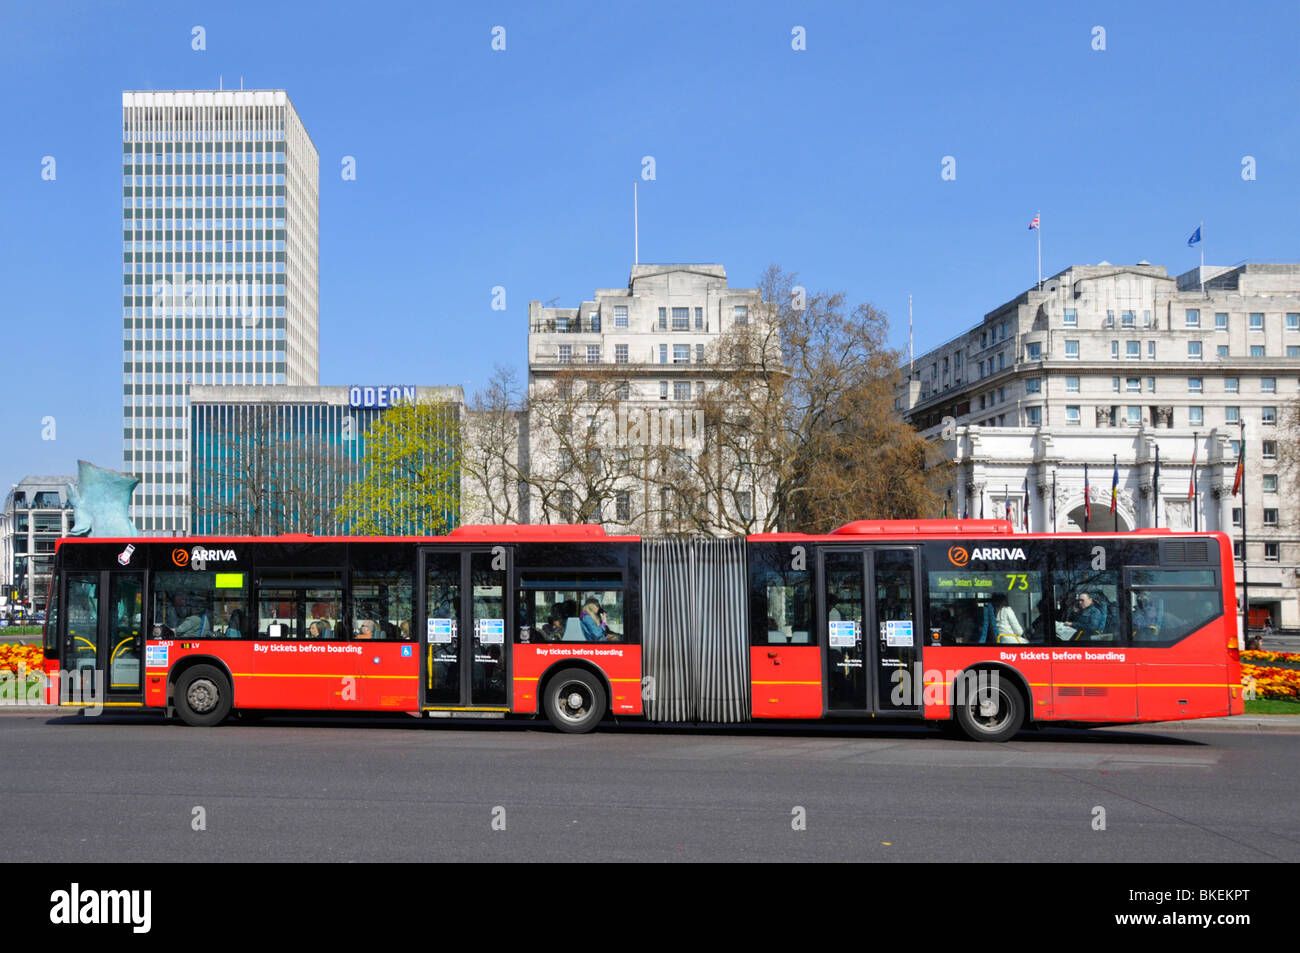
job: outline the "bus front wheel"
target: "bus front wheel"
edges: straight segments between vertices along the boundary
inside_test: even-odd
[[[182,674],[176,683],[174,695],[175,705],[178,715],[185,724],[197,727],[213,726],[223,722],[232,710],[232,693],[230,685],[224,674],[212,665],[197,665]]]
[[[607,704],[604,689],[597,678],[583,669],[567,669],[559,672],[549,681],[545,696],[545,711],[552,725],[562,732],[571,733],[585,733],[594,730],[603,718]]]
[[[957,708],[957,723],[968,738],[978,741],[1003,742],[1014,736],[1022,726],[1024,715],[1020,692],[1006,678],[998,678],[994,672],[994,677],[987,681],[981,677],[976,687],[967,693]]]

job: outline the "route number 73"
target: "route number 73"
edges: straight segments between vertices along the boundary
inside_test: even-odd
[[[1023,591],[1028,591],[1028,585],[1027,574],[1006,574],[1007,584],[1008,591],[1014,590]]]

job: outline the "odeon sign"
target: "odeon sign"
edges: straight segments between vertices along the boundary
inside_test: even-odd
[[[354,408],[384,408],[407,404],[416,403],[416,387],[404,385],[378,386],[355,386],[349,386],[349,405]]]

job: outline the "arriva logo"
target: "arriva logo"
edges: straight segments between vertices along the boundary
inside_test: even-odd
[[[987,547],[985,548],[977,548],[971,551],[969,558],[979,560],[1026,560],[1025,552],[1020,548],[997,548]]]
[[[234,550],[207,549],[200,547],[194,547],[190,552],[190,561],[195,563],[199,562],[214,561],[236,561],[236,556]]]

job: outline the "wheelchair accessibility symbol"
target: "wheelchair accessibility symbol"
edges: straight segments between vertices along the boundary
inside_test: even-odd
[[[401,648],[402,657],[412,657],[413,651],[413,647],[409,645],[403,645]]]

